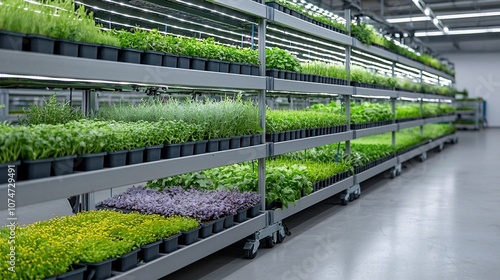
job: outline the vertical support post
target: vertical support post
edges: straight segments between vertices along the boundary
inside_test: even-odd
[[[255,33],[255,25],[256,24],[252,23],[251,36],[251,49],[254,49],[255,47],[255,39],[254,41]]]
[[[293,97],[289,97],[290,99],[290,109],[293,110],[294,108],[294,98]]]
[[[260,64],[260,75],[265,77],[266,75],[266,19],[259,19],[258,32],[258,48]],[[258,161],[258,190],[261,197],[261,210],[264,211],[266,204],[266,159],[261,157]],[[258,103],[260,115],[260,123],[262,130],[261,144],[265,144],[266,126],[266,90],[260,90],[259,93]]]
[[[384,2],[386,1],[382,0],[381,0],[380,7],[380,16],[383,17],[384,17],[384,12],[385,4]]]
[[[82,112],[86,117],[92,112],[97,111],[97,103],[96,92],[93,90],[84,90],[82,94]],[[81,205],[80,203],[79,211],[86,211],[95,209],[95,200],[94,193],[87,193],[80,195],[80,199]]]
[[[0,108],[3,104],[3,108],[1,108],[0,109],[0,121],[3,121],[8,120],[9,114],[9,91],[5,89],[1,89],[3,90],[0,90]]]
[[[351,61],[350,63],[351,53],[351,46],[346,46],[345,51],[345,63],[346,75],[348,84],[350,84],[351,77],[350,76],[350,67]],[[345,111],[347,123],[347,131],[351,130],[350,129],[350,103],[351,103],[349,95],[345,95],[344,98],[345,107]],[[344,16],[346,20],[346,26],[347,34],[350,35],[351,33],[351,10],[349,9],[345,9],[344,12]],[[345,144],[346,149],[345,153],[348,154],[352,153],[351,152],[351,148],[350,141],[346,141]]]
[[[420,110],[421,116],[424,116],[423,103],[423,98],[419,98],[420,102]],[[420,136],[423,136],[423,125],[420,125]]]
[[[394,116],[393,123],[396,123],[396,100],[395,98],[391,98],[391,109]],[[396,131],[392,131],[391,135],[392,137],[392,146],[395,147],[396,145]]]

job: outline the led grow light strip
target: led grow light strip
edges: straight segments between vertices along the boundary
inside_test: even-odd
[[[196,7],[196,8],[211,12],[211,13],[215,13],[220,15],[244,22],[249,22],[249,21],[230,15],[208,8],[201,6],[196,5],[191,3],[179,0],[174,0],[177,2],[190,6]]]
[[[312,46],[295,41],[291,41],[280,37],[267,34],[268,37],[271,38],[281,41],[289,43],[291,43],[308,48],[317,50],[334,55],[346,56],[345,55],[345,53],[342,53],[334,51],[323,49],[318,47]]]
[[[290,36],[295,37],[302,40],[306,40],[312,42],[326,46],[334,48],[337,48],[342,51],[346,51],[344,47],[329,43],[319,40],[313,39],[309,37],[302,36],[292,32],[283,30],[268,26],[267,29],[270,30],[281,33],[287,36]]]
[[[411,71],[413,71],[418,74],[420,73],[420,70],[417,69],[403,64],[397,63],[396,62],[395,66],[401,68]]]
[[[361,98],[378,99],[389,99],[392,97],[386,96],[380,96],[364,95],[352,95],[352,97]]]
[[[374,59],[387,64],[392,65],[392,62],[389,61],[379,57],[371,55],[367,53],[364,53],[355,49],[353,49],[352,52],[360,55]]]

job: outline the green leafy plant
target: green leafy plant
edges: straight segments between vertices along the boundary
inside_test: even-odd
[[[56,94],[52,94],[49,98],[44,100],[44,104],[42,105],[35,104],[28,109],[23,109],[24,115],[19,116],[19,123],[25,125],[48,124],[59,124],[66,123],[70,121],[82,119],[83,117],[82,113],[77,109],[70,106],[68,102],[63,103],[59,103],[56,98]]]
[[[295,56],[288,52],[284,50],[274,47],[276,48],[270,48],[266,49],[266,69],[270,69],[287,70],[296,72],[300,72],[301,66],[299,60]]]

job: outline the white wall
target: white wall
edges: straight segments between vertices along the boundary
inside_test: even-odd
[[[490,53],[462,53],[443,54],[443,57],[449,58],[449,60],[455,63],[456,79],[456,88],[460,90],[466,88],[469,93],[469,97],[483,97],[487,102],[487,119],[489,127],[500,127],[500,52]]]

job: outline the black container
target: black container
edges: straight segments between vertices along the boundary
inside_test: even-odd
[[[307,130],[305,129],[301,129],[300,132],[300,138],[306,138],[307,136]]]
[[[243,135],[241,139],[241,143],[240,147],[246,147],[251,146],[251,141],[252,135]]]
[[[244,75],[250,75],[252,74],[251,65],[247,64],[241,64],[240,73]]]
[[[227,215],[224,220],[224,228],[226,228],[227,229],[232,227],[233,225],[234,227],[234,215]]]
[[[0,30],[0,49],[6,49],[20,51],[23,49],[23,41],[25,37],[25,34],[7,31]]]
[[[20,165],[21,161],[13,161],[15,162],[1,163],[0,164],[0,184],[4,184],[8,183],[9,178],[12,178],[11,183],[13,180],[14,184],[17,180],[17,176],[19,168],[17,167]],[[12,177],[9,176],[9,165],[10,167],[11,165],[14,170],[15,171],[11,173]]]
[[[191,57],[185,56],[178,56],[177,62],[177,66],[178,68],[189,69],[191,65]]]
[[[60,55],[75,57],[78,57],[78,50],[79,48],[77,43],[71,41],[63,40],[57,40],[55,43],[55,54]]]
[[[37,35],[28,35],[29,41],[29,51],[33,52],[49,54],[54,54],[55,44],[55,43],[54,39],[48,37]]]
[[[316,136],[316,129],[309,129],[307,130],[308,134],[308,137],[312,137]]]
[[[121,48],[113,46],[105,45],[101,45],[98,50],[98,53],[97,58],[101,60],[114,61],[118,61],[118,57],[120,49]]]
[[[84,274],[84,279],[87,280],[103,280],[111,277],[112,273],[112,262],[117,259],[111,258],[113,259],[108,259],[98,263],[84,263],[85,266],[86,264],[87,269]]]
[[[292,80],[292,76],[293,72],[289,71],[285,71],[285,79],[290,80]]]
[[[220,70],[220,61],[216,60],[209,59],[206,64],[206,70],[208,71],[219,72]]]
[[[190,69],[196,70],[200,70],[204,71],[206,67],[207,59],[200,58],[194,57],[192,59],[191,57]]]
[[[284,70],[278,70],[278,78],[281,79],[285,79],[286,71]]]
[[[230,147],[230,142],[231,138],[221,138],[219,143],[219,151],[221,151],[228,150]]]
[[[139,259],[145,261],[143,262],[148,262],[153,260],[159,257],[160,256],[159,251],[160,253],[160,246],[163,242],[163,240],[159,240],[143,246],[141,246],[141,250],[139,254]]]
[[[79,43],[78,46],[78,57],[92,59],[97,59],[99,45],[95,44],[85,43]]]
[[[219,150],[220,139],[209,139],[207,145],[207,151],[208,153],[220,151]]]
[[[129,49],[125,48],[120,50],[118,60],[121,62],[132,63],[136,64],[140,64],[141,62],[141,54],[144,52],[137,50],[133,49]]]
[[[178,57],[177,55],[169,54],[163,54],[162,59],[162,66],[168,67],[172,67],[177,68],[178,66]]]
[[[130,165],[142,163],[144,159],[144,152],[145,148],[143,147],[139,148],[136,148],[128,151],[127,158],[127,165]]]
[[[88,154],[82,155],[78,155],[76,159],[75,158],[74,166],[75,170],[80,171],[91,171],[96,170],[103,169],[104,165],[104,158],[107,153],[103,152],[101,153]]]
[[[67,272],[60,275],[57,275],[56,279],[59,280],[84,280],[84,274],[87,269],[88,268],[84,265],[76,264],[77,265],[72,265],[73,270]]]
[[[155,66],[160,66],[162,65],[162,61],[163,53],[159,52],[151,51],[145,51],[142,53],[141,60],[141,64],[145,64]]]
[[[122,150],[120,151],[110,152],[109,151],[105,157],[104,166],[112,168],[113,167],[118,167],[126,165],[127,157],[128,150]]]
[[[161,159],[161,151],[163,147],[163,145],[157,145],[155,146],[151,146],[145,147],[144,156],[143,162],[148,162],[157,161]]]
[[[207,221],[209,222],[202,223],[201,227],[199,231],[199,238],[206,238],[212,235],[213,233],[213,226],[215,222],[216,221]]]
[[[278,135],[278,142],[282,142],[286,140],[286,133],[284,132],[279,132]]]
[[[251,68],[251,75],[255,76],[259,76],[260,75],[259,71],[260,73],[259,69],[260,71],[260,67],[255,65],[252,65]]]
[[[182,235],[179,238],[179,244],[182,245],[190,245],[198,241],[199,239],[199,231],[201,227],[202,226],[200,226],[196,228],[188,231],[182,231]]]
[[[279,10],[281,5],[275,2],[267,2],[266,5],[273,8],[277,10]]]
[[[167,254],[176,251],[178,248],[178,244],[179,246],[178,240],[181,235],[181,233],[177,233],[179,234],[176,234],[167,238],[164,238],[162,244],[161,244],[159,249],[160,251],[160,253]]]
[[[180,157],[181,151],[181,144],[167,144],[169,145],[165,145],[162,149],[161,155],[162,159],[168,159]]]
[[[62,175],[71,174],[73,173],[74,165],[74,160],[76,157],[76,155],[69,155],[67,156],[54,158],[54,160],[52,163],[52,170],[51,175],[54,176],[58,176]]]
[[[194,155],[203,154],[207,152],[207,148],[208,140],[201,140],[203,141],[199,141],[195,142],[194,151]]]
[[[266,70],[266,76],[272,77],[275,78],[279,78],[279,70],[273,69],[269,69],[271,70]]]
[[[241,144],[241,136],[235,136],[230,138],[230,149],[235,149],[240,148]]]
[[[219,72],[224,73],[229,73],[229,67],[230,63],[228,62],[221,61],[220,64],[219,68]]]
[[[47,159],[27,160],[23,160],[22,162],[20,171],[22,179],[27,180],[43,178],[50,177],[53,158],[45,158]]]
[[[253,218],[259,215],[260,213],[260,204],[258,204],[254,206],[249,208],[247,211],[247,217],[249,218]]]
[[[234,217],[234,222],[239,223],[240,223],[244,222],[247,218],[247,208],[243,209],[241,209],[237,211],[237,213]]]
[[[240,74],[241,70],[241,64],[239,63],[231,62],[229,65],[229,73]]]
[[[138,253],[139,253],[141,249],[137,249],[135,250],[125,254],[113,261],[112,265],[112,269],[115,271],[124,272],[131,269],[136,267],[138,263]]]
[[[213,233],[218,233],[224,230],[224,228],[225,216],[214,221],[213,228]]]
[[[181,147],[181,157],[188,156],[192,156],[194,154],[194,150],[195,142],[185,142],[187,143],[183,143]]]
[[[291,140],[291,131],[286,131],[285,134],[285,141],[287,141]]]
[[[252,135],[251,140],[251,146],[258,145],[260,144],[262,135],[260,134],[254,134],[256,135]]]

